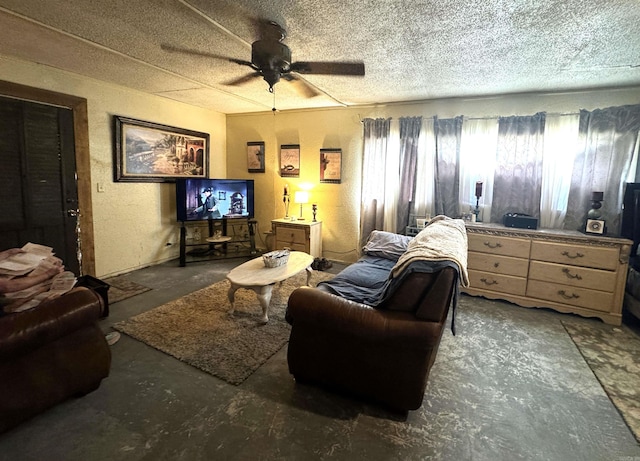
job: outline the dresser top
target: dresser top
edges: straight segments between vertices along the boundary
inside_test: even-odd
[[[502,224],[494,223],[478,223],[464,222],[469,233],[491,234],[520,237],[527,237],[543,239],[547,238],[552,239],[557,238],[578,241],[585,243],[596,243],[613,244],[632,245],[634,241],[619,237],[603,236],[595,234],[587,234],[577,231],[557,229],[524,229],[507,227]]]

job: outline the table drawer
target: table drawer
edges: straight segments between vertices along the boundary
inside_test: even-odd
[[[281,241],[287,244],[292,245],[295,243],[304,245],[306,241],[306,234],[305,229],[301,228],[297,228],[282,226],[277,226],[276,229],[276,241]]]
[[[530,246],[530,239],[525,239],[499,236],[476,234],[472,233],[468,235],[468,249],[471,251],[516,257],[525,258],[529,258]]]
[[[285,248],[289,248],[292,251],[308,252],[306,245],[304,244],[300,244],[281,241],[276,241],[276,250],[280,250]]]
[[[534,280],[529,280],[526,292],[527,297],[542,299],[559,303],[600,311],[609,312],[612,306],[614,296],[613,293],[572,286],[551,283]]]
[[[467,264],[468,269],[473,269],[488,272],[522,277],[526,277],[528,272],[528,260],[505,256],[495,255],[487,253],[469,252]]]
[[[531,259],[536,260],[567,264],[575,266],[590,267],[611,270],[615,270],[619,263],[619,248],[579,245],[567,244],[550,242],[534,241],[531,247]]]
[[[504,293],[519,295],[524,295],[526,291],[526,278],[517,277],[474,270],[469,270],[469,279],[471,288],[482,290],[487,290]]]
[[[615,291],[616,287],[617,274],[616,272],[566,265],[537,261],[530,261],[529,278],[536,280],[555,283],[566,283],[578,287],[589,288],[602,291],[611,292]]]

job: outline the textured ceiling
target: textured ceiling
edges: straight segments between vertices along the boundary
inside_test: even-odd
[[[271,110],[274,98],[263,79],[255,79],[241,86],[229,86],[224,83],[249,73],[251,69],[221,59],[166,51],[164,45],[251,61],[251,43],[258,38],[255,26],[256,19],[275,20],[287,30],[286,44],[291,48],[293,61],[364,61],[366,77],[303,75],[304,79],[322,93],[310,99],[301,96],[290,82],[282,81],[275,85],[275,105],[280,110],[347,105],[373,104],[463,96],[468,97],[527,92],[565,91],[640,85],[640,6],[638,0],[545,0],[451,0],[362,0],[355,2],[324,0],[0,0],[0,54],[19,58],[225,113],[238,113]]]

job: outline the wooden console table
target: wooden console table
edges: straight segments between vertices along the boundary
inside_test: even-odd
[[[630,249],[633,242],[628,239],[584,234],[579,232],[547,229],[535,230],[508,228],[499,224],[467,223],[468,247],[468,266],[470,287],[461,289],[467,294],[495,299],[503,299],[524,307],[550,308],[560,312],[573,313],[588,317],[597,317],[609,324],[620,325]]]

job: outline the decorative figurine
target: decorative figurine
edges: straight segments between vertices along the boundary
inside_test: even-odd
[[[317,222],[316,218],[317,208],[317,204],[313,203],[315,204],[312,204],[312,209],[313,217],[312,221],[315,222]]]
[[[283,202],[285,207],[285,218],[288,218],[288,214],[289,208],[290,198],[288,192],[288,185],[285,185],[284,190],[283,198]]]
[[[479,205],[479,200],[482,195],[483,187],[483,182],[479,181],[476,182],[475,192],[476,200],[476,207],[472,217],[472,221],[476,222],[480,222],[479,216],[480,212]]]

